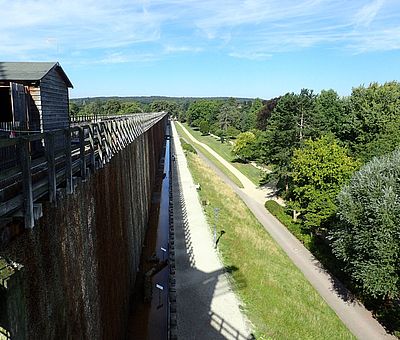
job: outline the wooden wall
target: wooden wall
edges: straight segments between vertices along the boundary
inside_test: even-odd
[[[60,129],[65,128],[69,126],[69,107],[68,88],[64,81],[54,67],[42,79],[40,83],[41,105],[43,130]]]

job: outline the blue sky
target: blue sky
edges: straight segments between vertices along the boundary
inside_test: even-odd
[[[400,79],[400,0],[249,0],[245,1],[223,0],[129,0],[12,0],[0,0],[0,60],[5,61],[59,61],[74,85],[70,97],[120,95],[215,96],[259,97],[266,99],[303,88],[311,88],[318,92],[322,89],[334,88],[342,95],[351,94],[351,88],[374,81],[382,82]]]

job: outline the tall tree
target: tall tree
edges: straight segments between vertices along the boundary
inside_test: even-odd
[[[332,90],[322,90],[320,94],[316,97],[315,104],[315,114],[314,125],[317,134],[322,135],[329,132],[334,134],[338,138],[342,135],[344,120],[345,122],[345,100],[341,99],[335,91],[331,89]]]
[[[239,116],[238,104],[234,98],[230,98],[230,99],[222,104],[219,110],[218,116],[218,120],[220,125],[220,128],[225,131],[227,131],[228,127],[232,126],[238,120]]]
[[[350,146],[354,153],[366,161],[372,159],[372,157],[382,155],[394,150],[400,143],[400,136],[399,132],[400,126],[400,83],[396,82],[389,82],[382,85],[373,83],[366,87],[362,86],[353,89],[352,93],[349,100],[350,111],[346,121],[346,125],[345,129],[347,132],[346,136]]]
[[[290,163],[294,150],[299,147],[301,140],[310,137],[314,135],[314,130],[312,125],[314,121],[314,105],[315,97],[312,91],[303,89],[300,94],[289,93],[280,98],[269,120],[268,129],[264,135],[265,141],[260,143],[262,147],[260,154],[263,161],[274,165],[274,172],[279,182],[283,182],[286,190],[288,190],[288,176],[290,169]]]
[[[346,263],[346,270],[366,296],[382,299],[400,299],[400,149],[389,154],[374,159],[362,167],[351,179],[349,185],[345,186],[338,196],[338,214],[340,222],[331,234],[333,241],[332,245],[334,253]]]
[[[313,141],[310,139],[304,142],[303,147],[295,150],[291,163],[291,175],[293,186],[290,205],[295,210],[300,212],[304,225],[311,231],[325,229],[329,229],[331,221],[336,212],[336,208],[335,199],[340,190],[342,185],[347,181],[358,166],[358,163],[347,155],[348,151],[343,147],[339,146],[337,142],[332,136],[327,135],[317,140]]]

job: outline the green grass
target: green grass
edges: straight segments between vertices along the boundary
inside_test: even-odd
[[[306,234],[302,231],[301,224],[293,221],[292,217],[285,212],[285,208],[280,205],[274,200],[270,200],[265,202],[265,206],[268,211],[273,215],[299,240],[306,246],[306,248],[310,249],[311,241],[311,236],[308,234]]]
[[[195,149],[196,149],[200,152],[218,167],[226,176],[240,188],[244,188],[242,182],[217,159],[204,148],[196,143]],[[190,145],[191,144],[187,142],[190,140],[185,131],[177,124],[176,123],[176,128],[179,135],[184,139],[185,143]]]
[[[181,145],[183,149],[183,150],[194,153],[195,154],[197,154],[197,152],[193,146],[185,141],[183,138],[180,138]]]
[[[214,137],[210,135],[203,136],[200,131],[194,130],[186,123],[182,123],[185,127],[196,139],[212,148],[216,152],[227,161],[231,163],[235,167],[252,181],[255,185],[259,185],[260,180],[264,172],[255,167],[251,164],[247,163],[234,162],[234,158],[231,151],[233,146],[227,142],[223,143],[219,141]]]
[[[350,339],[354,338],[344,325],[277,244],[272,239],[237,195],[209,168],[196,155],[187,154],[190,169],[196,182],[200,183],[202,189],[199,193],[201,199],[210,202],[205,208],[206,215],[210,225],[214,224],[213,217],[213,208],[220,207],[218,231],[224,230],[225,234],[220,238],[219,249],[225,266],[232,268],[231,273],[234,289],[244,303],[245,311],[253,325],[257,339]]]

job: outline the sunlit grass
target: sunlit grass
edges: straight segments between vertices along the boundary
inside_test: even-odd
[[[243,188],[243,185],[241,181],[228,169],[217,159],[204,148],[198,144],[194,144],[195,148],[197,149],[206,157],[212,162],[233,182],[240,188]],[[186,144],[191,144],[191,141],[184,130],[177,124],[176,125],[177,131],[180,136],[185,139]]]
[[[204,164],[197,155],[187,154],[189,166],[195,181],[201,184],[202,189],[199,193],[202,200],[210,203],[204,208],[210,225],[214,224],[214,208],[220,208],[217,231],[225,230],[225,234],[220,238],[219,249],[225,265],[236,269],[231,272],[235,290],[245,304],[245,310],[256,331],[257,339],[350,339],[354,338],[335,314],[260,224],[241,200],[209,167]]]
[[[227,161],[231,163],[235,167],[252,181],[255,185],[259,185],[260,180],[262,176],[263,172],[249,163],[234,162],[234,157],[231,151],[233,146],[227,142],[222,143],[214,137],[210,135],[203,136],[200,131],[193,130],[188,124],[185,123],[183,124],[194,137],[201,142],[207,145],[211,148]]]

